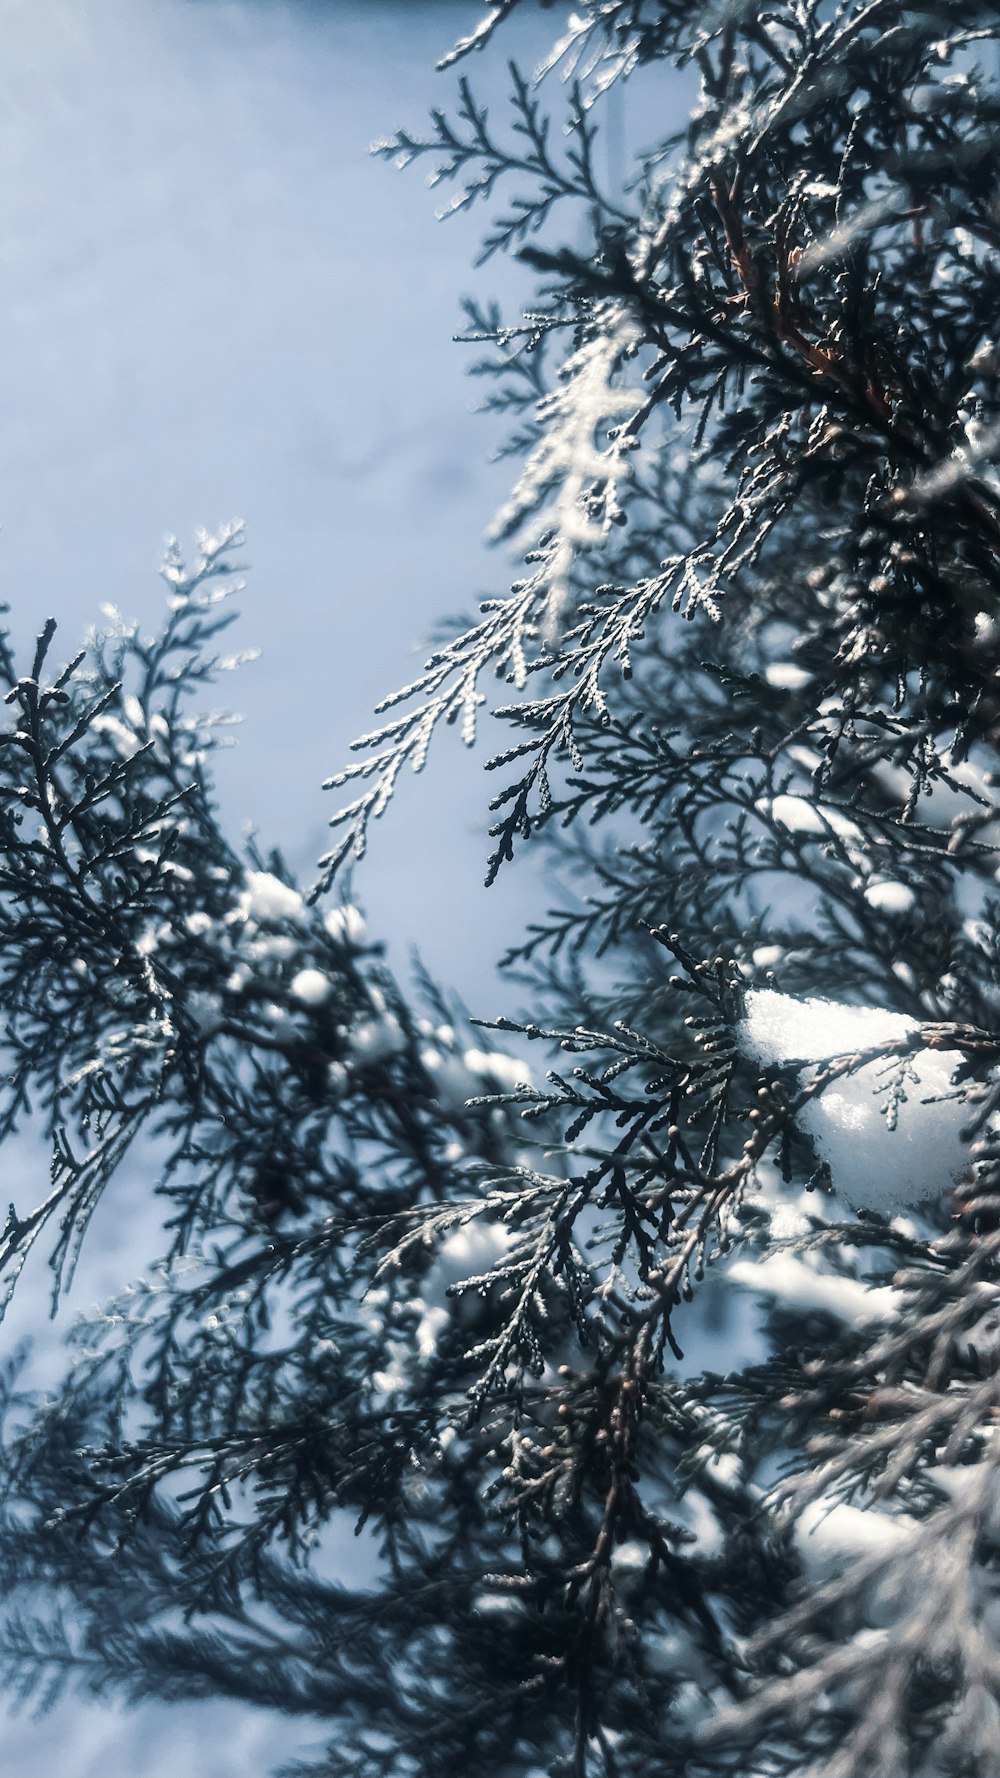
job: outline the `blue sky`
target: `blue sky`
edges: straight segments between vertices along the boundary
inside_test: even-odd
[[[440,615],[471,607],[478,593],[505,589],[509,565],[481,541],[508,477],[487,459],[498,431],[469,411],[478,389],[464,379],[465,350],[452,344],[462,291],[511,294],[519,280],[502,262],[473,273],[479,216],[439,224],[419,167],[404,175],[367,154],[370,142],[402,122],[419,129],[431,102],[446,102],[455,78],[433,75],[433,60],[471,13],[465,5],[223,0],[5,0],[5,60],[0,77],[0,588],[22,639],[52,610],[66,654],[106,599],[152,625],[161,599],[156,569],[162,535],[244,516],[252,571],[236,641],[261,648],[261,660],[223,688],[247,719],[219,774],[226,814],[236,829],[249,820],[307,871],[326,842],[322,778],[342,763],[380,695],[413,675],[416,647]],[[425,785],[408,784],[359,885],[376,927],[422,943],[432,965],[476,999],[487,986],[514,889],[494,894],[480,916],[498,934],[486,948],[464,913],[482,872],[485,784],[450,732]],[[554,34],[555,14],[526,13],[528,58]],[[477,87],[496,89],[501,57],[473,64]]]

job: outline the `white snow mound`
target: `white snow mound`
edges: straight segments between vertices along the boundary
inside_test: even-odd
[[[290,983],[290,992],[293,998],[307,1006],[318,1006],[328,999],[333,992],[334,984],[324,973],[314,968],[305,967],[297,972]]]
[[[835,1189],[855,1207],[889,1216],[931,1198],[939,1198],[969,1166],[971,1153],[961,1133],[971,1114],[966,1098],[951,1087],[955,1070],[963,1059],[961,1052],[918,1049],[908,1055],[895,1128],[891,1128],[886,1113],[890,1086],[899,1080],[900,1058],[878,1059],[840,1078],[804,1106],[798,1120],[829,1167]],[[768,989],[749,993],[737,1038],[745,1055],[762,1067],[798,1062],[803,1063],[802,1084],[807,1086],[814,1073],[808,1066],[911,1035],[920,1028],[914,1019],[885,1009],[855,1007],[819,998],[799,1000]]]

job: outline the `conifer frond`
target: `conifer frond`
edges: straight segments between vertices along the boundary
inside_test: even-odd
[[[331,786],[354,786],[317,886],[304,898],[279,858],[228,846],[210,798],[215,726],[184,701],[222,669],[214,641],[237,530],[201,540],[194,570],[169,552],[170,614],[152,644],[117,617],[85,655],[53,669],[50,624],[25,675],[0,645],[10,722],[0,741],[0,983],[5,1015],[0,1137],[40,1119],[53,1157],[51,1191],[11,1211],[0,1252],[9,1279],[54,1218],[56,1285],[132,1153],[167,1205],[162,1254],[126,1293],[78,1331],[66,1377],[45,1401],[5,1379],[0,1549],[8,1683],[44,1703],[69,1677],[132,1696],[240,1695],[324,1719],[328,1778],[436,1778],[440,1772],[604,1778],[956,1772],[992,1778],[1000,1700],[995,1574],[1000,1255],[1000,568],[996,4],[785,1],[582,0],[540,73],[568,76],[568,133],[558,153],[536,87],[515,69],[512,135],[496,133],[468,83],[425,138],[400,133],[381,150],[461,181],[459,206],[521,180],[484,246],[516,250],[542,281],[521,319],[472,303],[467,327],[523,465],[494,529],[526,555],[526,574],[440,642]],[[386,968],[354,905],[314,906],[446,721],[474,738],[489,674],[504,681],[490,879],[530,835],[547,847],[557,884],[506,956],[529,997],[525,1018],[470,1023],[425,976],[409,996]],[[692,119],[644,151],[620,207],[601,194],[593,171],[602,97],[639,68],[699,77]],[[351,1585],[322,1578],[353,1527],[366,1563]],[[500,3],[456,46],[455,59],[489,42],[517,9]]]

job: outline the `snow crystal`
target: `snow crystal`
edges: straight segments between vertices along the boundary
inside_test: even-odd
[[[878,911],[896,913],[905,913],[912,909],[916,901],[915,893],[909,886],[898,881],[886,879],[877,879],[869,882],[864,891],[864,898],[869,905]]]
[[[305,1005],[314,1006],[319,1005],[328,999],[333,990],[333,984],[328,977],[315,968],[303,968],[296,973],[290,984],[290,992],[293,997]]]
[[[213,922],[211,915],[204,910],[197,910],[186,916],[184,923],[187,930],[194,937],[204,936],[212,928]]]
[[[813,1138],[818,1154],[829,1166],[834,1186],[855,1207],[886,1215],[942,1194],[965,1170],[971,1157],[960,1132],[968,1119],[968,1107],[962,1096],[949,1096],[953,1074],[963,1058],[960,1052],[922,1048],[899,1058],[878,1059],[843,1076],[806,1103],[799,1115],[800,1126]],[[856,1007],[817,998],[800,1000],[769,990],[748,993],[738,1039],[746,1055],[760,1066],[820,1062],[912,1036],[920,1028],[913,1019],[885,1009]],[[898,1080],[900,1067],[905,1067],[896,1128],[891,1128],[884,1111],[887,1087]]]
[[[246,889],[240,894],[238,906],[240,917],[260,921],[301,920],[305,913],[305,905],[300,894],[270,872],[250,871],[246,877]]]

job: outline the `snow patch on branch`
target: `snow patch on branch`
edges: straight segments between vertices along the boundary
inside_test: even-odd
[[[347,903],[327,910],[323,917],[323,924],[327,933],[334,941],[355,948],[363,946],[367,938],[367,928],[365,920],[358,909],[351,904]]]
[[[890,1217],[900,1209],[942,1196],[970,1165],[970,1150],[961,1133],[969,1117],[967,1098],[951,1085],[963,1053],[924,1047],[870,1061],[837,1078],[805,1102],[798,1114],[798,1124],[813,1140],[820,1158],[828,1165],[834,1187],[854,1206]],[[737,1038],[746,1056],[763,1068],[798,1063],[804,1067],[798,1084],[807,1090],[818,1079],[813,1065],[914,1037],[921,1028],[915,1020],[887,1009],[856,1007],[817,998],[799,1000],[767,989],[748,994]]]
[[[909,913],[915,905],[916,897],[914,890],[908,885],[894,879],[880,878],[869,882],[864,891],[864,899],[875,911],[897,914]]]
[[[802,1000],[771,990],[757,990],[746,995],[745,1016],[740,1029],[741,1046],[750,1059],[764,1067],[796,1062],[817,1062],[910,1037],[918,1028],[916,1021],[906,1015],[879,1008],[858,1007],[815,997]]]
[[[817,1500],[808,1504],[797,1518],[795,1543],[800,1556],[815,1580],[842,1571],[845,1561],[883,1558],[888,1561],[916,1539],[919,1527],[910,1516],[840,1502],[832,1506],[826,1501]]]
[[[314,968],[307,967],[299,970],[291,980],[290,991],[292,997],[307,1006],[317,1006],[323,1004],[333,994],[335,983],[322,972]]]
[[[768,808],[774,822],[790,832],[817,834],[827,838],[835,836],[849,845],[863,845],[863,835],[857,824],[834,807],[813,801],[806,797],[785,793],[763,802],[762,807]]]
[[[870,1286],[858,1279],[819,1271],[805,1258],[789,1252],[775,1252],[759,1260],[738,1260],[727,1269],[730,1280],[758,1291],[778,1302],[807,1311],[825,1312],[850,1328],[893,1319],[898,1312],[900,1299],[888,1286]]]
[[[246,888],[239,897],[238,912],[241,919],[267,923],[288,920],[301,921],[305,916],[305,904],[300,894],[272,873],[260,871],[249,871],[246,875]]]

